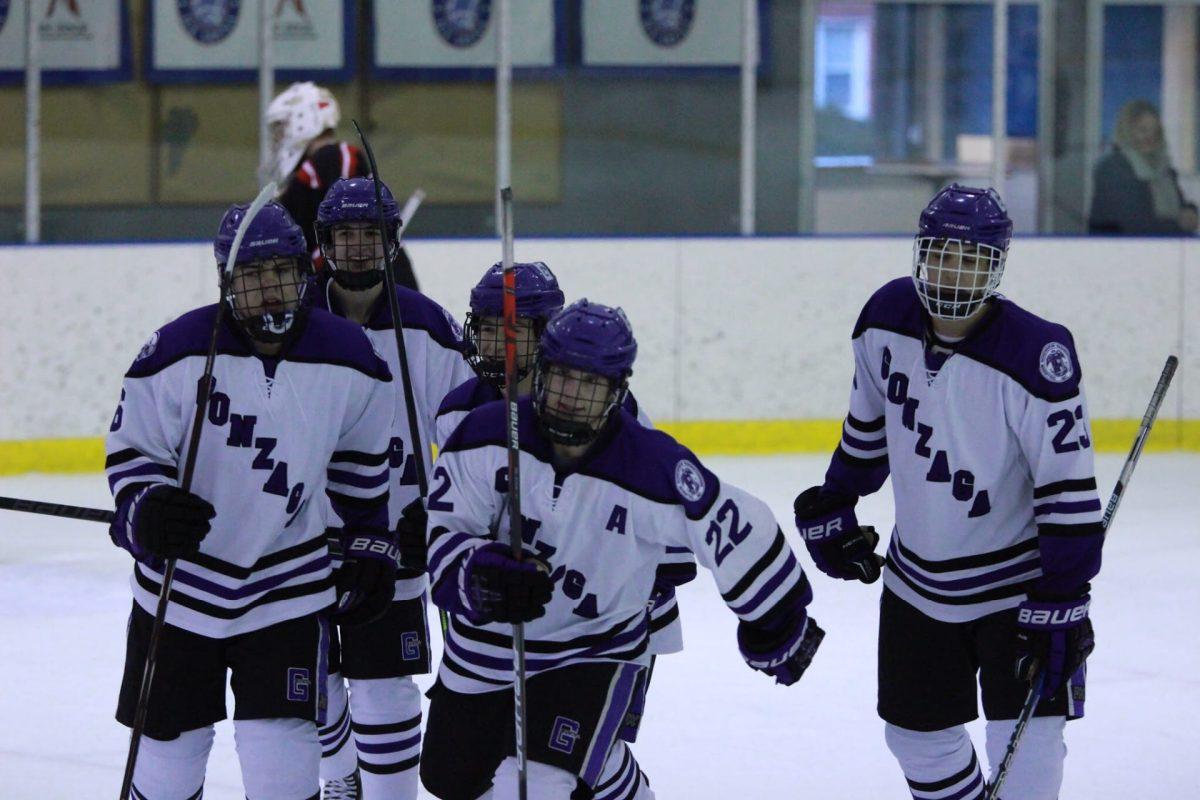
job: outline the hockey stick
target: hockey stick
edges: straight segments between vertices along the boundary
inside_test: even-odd
[[[505,399],[507,414],[508,487],[510,528],[509,533],[513,556],[518,561],[522,560],[523,550],[519,458],[519,411],[518,407],[517,320],[516,276],[513,251],[513,195],[511,187],[503,187],[500,192],[502,238],[503,296],[503,324],[505,359]],[[514,679],[514,713],[515,747],[518,766],[518,786],[519,800],[527,799],[526,696],[525,646],[523,623],[513,623]]]
[[[0,497],[0,510],[5,510],[23,512],[88,521],[111,523],[115,518],[114,512],[107,510],[83,507],[49,502],[7,497]]]
[[[232,273],[243,238],[251,222],[257,214],[276,194],[278,186],[273,181],[264,187],[247,209],[236,231],[220,281],[220,295],[215,314],[207,351],[203,374],[197,385],[197,396],[180,488],[186,492],[190,490],[205,414],[212,389],[216,347]],[[175,571],[176,559],[167,559],[164,571],[138,697],[120,796],[120,800],[128,800],[141,738],[147,720],[149,696],[156,664],[157,651],[164,626],[169,594]]]
[[[1167,359],[1142,420],[1137,434],[1107,505],[1101,524],[1106,534],[1111,525],[1133,472],[1138,462],[1178,365],[1178,358],[1172,354]],[[1026,727],[1033,716],[1042,688],[1044,673],[1038,672],[1028,692],[1008,743],[1005,754],[996,772],[996,777],[985,793],[985,800],[999,800],[999,792],[1006,778]]]
[[[415,189],[406,202],[400,213],[401,221],[401,231],[406,230],[426,196],[426,194],[422,188]]]
[[[392,270],[392,259],[388,244],[387,228],[382,206],[381,181],[373,151],[367,138],[356,120],[353,123],[365,150],[373,179],[380,234],[383,245],[385,262],[384,277],[389,310],[392,319],[399,362],[402,373],[402,380],[407,418],[415,461],[419,493],[422,501],[428,496],[428,490],[424,459],[426,455],[421,442],[408,358],[403,336],[403,328]],[[397,243],[404,233],[401,228]],[[411,198],[405,208],[414,203]],[[416,205],[411,213],[415,213]]]

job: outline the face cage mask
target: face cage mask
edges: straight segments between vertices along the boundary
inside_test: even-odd
[[[244,332],[254,340],[267,344],[280,343],[287,337],[303,310],[302,301],[307,287],[306,272],[297,258],[279,257],[234,266],[225,298],[232,315]],[[278,298],[283,308],[269,312],[264,305],[264,295],[271,292]]]
[[[468,345],[467,361],[479,378],[501,390],[505,388],[505,369],[503,323],[502,317],[468,312],[465,321],[465,332]],[[545,320],[518,316],[518,323],[529,323],[517,331],[518,360],[517,367],[517,382],[523,380],[535,366],[541,333],[545,325]],[[483,327],[487,321],[493,333],[484,338]],[[494,356],[485,355],[484,344],[489,345],[486,352],[498,354]],[[522,345],[525,345],[525,357],[521,355]]]
[[[350,241],[335,243],[335,235],[339,225],[335,224],[317,231],[321,252],[331,270],[333,279],[338,286],[349,291],[361,291],[374,287],[384,280],[385,264],[396,260],[399,252],[398,231],[390,231],[388,252],[390,257],[385,261],[377,239],[365,243],[363,233],[368,229],[358,228],[349,229],[355,234]],[[369,230],[378,233],[378,226],[372,225]],[[346,251],[343,258],[334,257],[341,251]],[[352,269],[352,265],[360,267],[366,263],[366,268]]]
[[[956,239],[917,237],[914,242],[913,267],[913,282],[924,307],[931,316],[944,320],[965,319],[975,313],[988,298],[995,294],[1003,274],[1006,260],[1006,251],[994,246]]]
[[[595,440],[605,428],[628,391],[627,379],[614,379],[564,366],[540,362],[534,378],[534,405],[539,429],[551,442],[572,446],[585,445]],[[573,392],[551,390],[552,372],[559,372],[552,379],[557,383],[573,382]],[[584,373],[582,379],[574,377],[561,377],[562,372]],[[564,402],[576,411],[565,413],[556,406]]]

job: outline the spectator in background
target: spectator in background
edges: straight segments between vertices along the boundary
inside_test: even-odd
[[[1099,160],[1095,168],[1093,197],[1089,219],[1089,232],[1094,234],[1182,236],[1195,234],[1198,226],[1197,206],[1184,199],[1166,148],[1159,111],[1146,100],[1134,100],[1126,104],[1118,115],[1112,151]]]

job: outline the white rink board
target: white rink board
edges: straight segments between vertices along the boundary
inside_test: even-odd
[[[625,306],[641,347],[632,386],[651,415],[660,420],[749,419],[833,419],[843,416],[850,376],[849,334],[863,302],[884,280],[909,273],[912,241],[907,237],[829,238],[517,239],[517,260],[544,260],[556,271],[567,295]],[[0,297],[0,440],[99,436],[105,431],[118,396],[121,376],[150,332],[183,310],[215,300],[216,274],[209,243],[153,245],[0,246],[0,269],[6,290]],[[1178,352],[1184,364],[1163,417],[1200,418],[1200,241],[1031,238],[1014,243],[1002,289],[1026,308],[1070,326],[1079,347],[1093,417],[1139,418],[1167,352]],[[499,254],[499,242],[490,240],[418,240],[408,243],[423,290],[461,319],[470,288]]]

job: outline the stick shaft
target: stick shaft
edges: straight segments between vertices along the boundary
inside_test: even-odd
[[[500,193],[503,281],[503,321],[505,360],[505,398],[507,414],[507,439],[510,535],[513,557],[519,561],[523,555],[520,473],[517,338],[516,328],[517,322],[516,276],[513,254],[513,199],[511,187],[504,187]],[[527,795],[527,780],[525,654],[523,623],[513,624],[514,670],[514,715],[519,797],[523,800]]]
[[[98,522],[111,523],[115,518],[114,512],[108,510],[84,507],[50,502],[8,497],[0,497],[0,510],[6,510]]]

